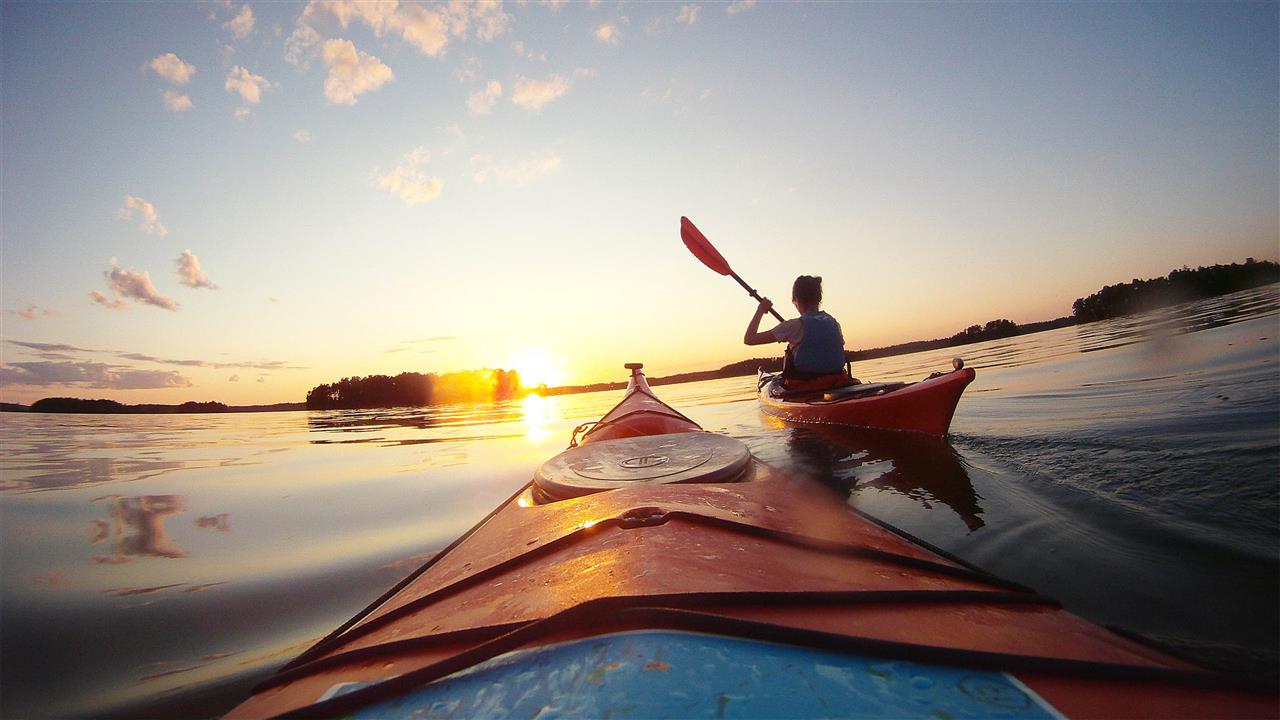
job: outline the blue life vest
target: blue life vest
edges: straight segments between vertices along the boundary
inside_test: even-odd
[[[800,344],[794,348],[793,355],[796,369],[802,372],[818,374],[840,372],[845,366],[844,343],[841,330],[836,320],[822,310],[800,316],[805,332]]]

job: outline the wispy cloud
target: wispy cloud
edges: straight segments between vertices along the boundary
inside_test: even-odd
[[[180,283],[193,289],[204,288],[214,290],[218,289],[217,285],[210,281],[208,276],[201,267],[198,258],[189,249],[184,251],[176,260],[178,268],[177,272]]]
[[[30,349],[46,352],[64,352],[68,353],[87,352],[94,352],[94,351],[66,344],[56,344],[32,342],[12,340],[7,340],[9,343]]]
[[[183,367],[195,367],[219,369],[245,369],[278,371],[308,369],[304,366],[299,366],[283,360],[237,361],[233,362],[166,358],[138,352],[113,350],[96,350],[65,344],[43,343],[13,340],[4,341],[39,353],[90,354],[104,354],[128,360]]]
[[[166,53],[152,59],[144,66],[171,84],[178,86],[187,85],[196,71],[196,67],[182,60],[175,53]]]
[[[175,371],[143,370],[90,361],[70,362],[53,362],[41,361],[14,363],[0,367],[0,386],[19,385],[39,386],[62,385],[72,385],[100,389],[155,389],[189,387],[193,385],[190,379]]]
[[[327,40],[323,46],[323,58],[329,72],[324,85],[325,96],[330,103],[351,105],[356,103],[357,96],[377,89],[394,78],[393,71],[377,57],[358,50],[352,42],[343,39]]]
[[[603,23],[595,28],[592,33],[595,38],[602,43],[616,46],[619,44],[620,36],[620,31],[617,25],[612,23]]]
[[[252,33],[255,23],[255,19],[254,14],[250,6],[245,4],[235,18],[225,23],[223,27],[228,29],[237,40],[242,40],[248,37]]]
[[[428,177],[422,166],[430,162],[431,154],[427,148],[419,146],[402,157],[398,165],[391,171],[377,178],[378,185],[399,196],[409,207],[433,200],[441,194],[443,182],[437,177]]]
[[[55,315],[54,310],[47,308],[41,308],[36,305],[32,304],[21,310],[9,310],[5,313],[14,315],[25,320],[34,320],[41,316],[47,317]]]
[[[192,108],[193,104],[189,96],[181,94],[171,90],[165,90],[162,94],[163,103],[170,112],[183,112]]]
[[[757,0],[733,0],[726,8],[726,14],[733,15],[752,9],[757,4]]]
[[[129,220],[137,217],[139,221],[139,228],[143,233],[164,237],[168,232],[160,222],[158,212],[153,204],[139,197],[126,195],[123,201],[123,206],[116,212],[119,219]]]
[[[428,353],[435,352],[434,345],[442,343],[458,341],[458,336],[436,336],[430,337],[401,341],[398,346],[384,351],[384,354],[390,354],[411,351],[415,351],[419,353]]]
[[[501,83],[490,79],[483,90],[473,93],[469,96],[467,104],[470,112],[476,115],[489,114],[502,94],[502,88]]]
[[[683,5],[675,18],[676,22],[685,24],[691,26],[696,23],[701,10],[701,6],[696,4]]]
[[[228,382],[239,382],[240,378],[241,377],[237,374],[233,374],[228,378]]]
[[[561,158],[555,153],[549,151],[539,155],[497,163],[490,155],[476,155],[471,158],[471,170],[473,181],[481,186],[492,179],[504,184],[515,186],[524,186],[541,179],[555,170],[560,166]]]
[[[558,75],[552,75],[545,79],[532,79],[522,76],[517,80],[512,98],[513,103],[530,110],[537,111],[547,104],[567,93],[571,85],[570,81]]]
[[[311,132],[306,129],[299,129],[293,136],[296,141],[300,143],[310,143],[314,138]]]
[[[239,95],[244,103],[255,105],[260,103],[262,93],[271,87],[271,83],[262,76],[254,74],[242,66],[237,65],[230,70],[224,85],[226,92]]]
[[[113,309],[122,309],[125,305],[122,299],[126,298],[171,311],[176,311],[178,305],[173,299],[163,295],[156,289],[147,272],[131,269],[125,270],[117,266],[113,258],[112,267],[103,273],[109,288],[113,294],[111,301],[96,291],[89,293],[94,301]]]

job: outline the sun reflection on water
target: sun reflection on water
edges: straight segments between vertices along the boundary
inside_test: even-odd
[[[535,393],[526,396],[522,403],[523,422],[525,423],[527,437],[534,442],[540,442],[548,438],[552,432],[550,427],[559,417],[557,398],[553,396],[545,398]]]

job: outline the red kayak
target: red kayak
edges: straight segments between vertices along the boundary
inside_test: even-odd
[[[938,373],[918,383],[876,383],[852,385],[834,390],[790,392],[783,388],[780,374],[759,374],[758,399],[764,412],[789,422],[832,424],[859,427],[918,432],[940,437],[946,434],[963,390],[975,379],[975,371],[956,359],[957,370],[946,373]]]
[[[1212,674],[1066,612],[1056,602],[966,563],[855,512],[816,488],[756,461],[741,441],[708,432],[655,396],[635,364],[626,396],[573,446],[544,463],[528,484],[445,550],[261,685],[227,717],[448,717],[776,717],[1241,718],[1277,716],[1277,694],[1248,680]]]

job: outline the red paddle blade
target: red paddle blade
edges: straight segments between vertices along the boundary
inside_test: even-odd
[[[705,265],[714,271],[722,275],[731,275],[732,271],[728,263],[707,239],[699,229],[686,217],[681,216],[681,237],[687,248]]]

